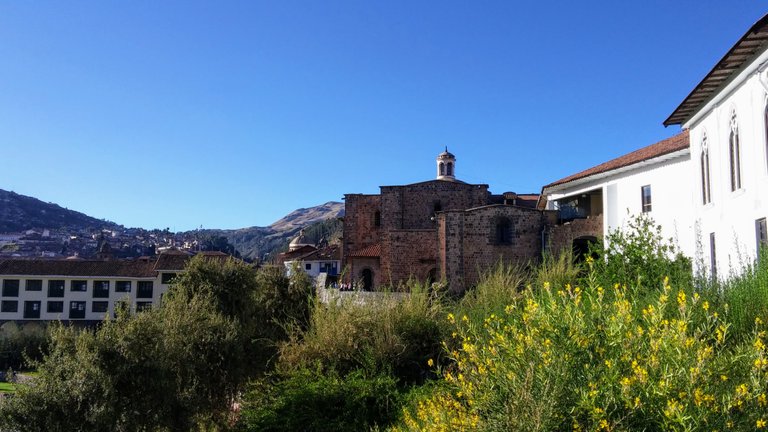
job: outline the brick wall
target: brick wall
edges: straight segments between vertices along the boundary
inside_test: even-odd
[[[546,219],[543,213],[537,210],[505,205],[493,205],[465,211],[449,211],[438,216],[438,232],[440,275],[448,281],[451,290],[462,291],[477,283],[482,272],[501,261],[508,263],[518,263],[525,264],[540,257],[542,244],[542,231],[545,226]],[[502,220],[508,220],[510,231],[501,243],[497,237],[496,225]]]
[[[576,219],[561,225],[553,225],[549,227],[548,234],[548,248],[550,252],[556,255],[565,249],[570,250],[574,240],[580,237],[591,237],[602,238],[603,234],[603,214],[582,219]]]

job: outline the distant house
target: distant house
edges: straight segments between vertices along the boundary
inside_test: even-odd
[[[72,258],[55,260],[37,259],[12,259],[0,260],[0,322],[13,321],[42,321],[55,320],[83,322],[102,321],[107,315],[115,313],[115,305],[121,301],[126,301],[131,310],[140,311],[158,304],[177,274],[184,271],[186,264],[193,255],[180,251],[168,251],[153,259],[146,257],[134,260],[88,260]],[[218,252],[204,252],[203,254],[214,259],[226,259],[228,255]]]
[[[340,273],[341,265],[341,253],[339,245],[326,245],[319,248],[308,240],[302,229],[299,235],[290,242],[288,251],[279,255],[279,260],[286,267],[286,271],[290,273],[291,269],[296,266],[312,277],[316,277],[323,273],[332,276],[336,276]]]

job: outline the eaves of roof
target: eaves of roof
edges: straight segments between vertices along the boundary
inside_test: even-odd
[[[696,114],[700,109],[716,95],[761,53],[768,47],[768,13],[755,23],[735,44],[681,103],[663,123],[665,127],[676,124],[683,124]]]

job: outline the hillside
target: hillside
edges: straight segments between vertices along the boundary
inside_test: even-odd
[[[307,228],[306,233],[310,239],[317,242],[323,239],[330,241],[340,238],[342,225],[338,218],[344,215],[344,204],[339,202],[328,202],[319,206],[297,209],[267,227],[253,227],[231,230],[204,230],[203,233],[207,234],[224,236],[244,258],[254,259],[267,257],[268,259],[286,248],[291,239],[296,236],[301,228]]]
[[[118,227],[114,222],[97,219],[76,211],[67,209],[52,203],[47,203],[35,198],[0,189],[0,232],[17,232],[35,228],[59,229],[63,228],[84,229],[113,228]]]

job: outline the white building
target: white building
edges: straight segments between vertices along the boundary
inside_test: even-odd
[[[114,314],[116,303],[126,301],[131,310],[138,311],[157,305],[177,274],[183,270],[191,255],[180,251],[169,251],[154,259],[145,258],[134,260],[91,260],[75,259],[55,260],[33,259],[16,259],[0,260],[0,322],[13,321],[61,320],[66,321],[101,321],[109,314]],[[228,255],[218,252],[204,252],[209,256],[225,259]]]
[[[696,260],[712,273],[725,277],[754,259],[761,243],[766,243],[766,218],[768,211],[768,70],[768,14],[747,31],[665,121],[665,125],[680,125],[690,133],[691,170],[689,175],[694,198],[691,203],[698,246],[695,252]]]
[[[558,210],[559,224],[570,223],[576,225],[585,220],[598,218],[598,222],[589,226],[596,235],[603,236],[624,226],[628,218],[644,213],[652,217],[656,223],[662,226],[662,235],[673,240],[687,257],[694,254],[694,234],[691,184],[688,180],[690,168],[690,154],[688,134],[686,130],[680,134],[544,186],[541,193],[540,206],[546,204],[547,210]]]
[[[663,228],[663,235],[674,240],[683,252],[702,270],[725,277],[755,259],[758,249],[767,241],[766,217],[768,213],[768,14],[755,24],[725,55],[667,119],[664,126],[682,125],[681,134],[544,186],[539,207],[559,211],[560,222],[578,224],[592,217],[602,222],[602,235],[623,226],[628,217],[646,212]],[[584,233],[576,227],[573,232]]]

